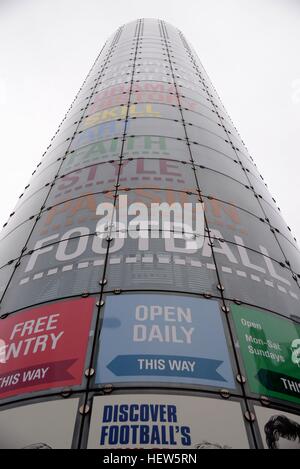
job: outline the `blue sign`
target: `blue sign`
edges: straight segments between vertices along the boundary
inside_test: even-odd
[[[124,294],[120,296],[109,296],[106,301],[99,350],[96,379],[96,384],[134,382],[167,382],[205,385],[235,389],[234,380],[218,302],[216,301],[177,295],[159,294]]]

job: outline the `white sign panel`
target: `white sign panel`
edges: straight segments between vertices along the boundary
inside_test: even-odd
[[[88,448],[98,449],[109,448],[134,448],[199,449],[210,449],[249,448],[241,407],[238,402],[182,395],[133,394],[131,395],[101,396],[94,398],[89,438],[88,443]]]
[[[64,399],[27,405],[9,409],[0,412],[0,449],[67,449],[71,447],[78,404],[78,398],[72,399]]]
[[[300,415],[297,415],[286,412],[279,411],[275,409],[254,406],[260,432],[263,443],[265,449],[300,449]]]

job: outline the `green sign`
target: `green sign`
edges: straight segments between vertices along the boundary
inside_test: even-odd
[[[232,305],[232,312],[240,345],[241,352],[243,359],[251,391],[258,394],[280,399],[288,400],[300,404],[300,326],[287,319],[282,319],[275,315],[257,310],[235,305]]]

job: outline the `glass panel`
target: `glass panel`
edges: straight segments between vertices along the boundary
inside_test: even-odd
[[[124,92],[129,93],[130,89],[130,81],[128,80],[123,80],[121,83],[118,79],[118,84],[115,83],[115,80],[107,80],[105,81],[100,81],[97,86],[97,89],[94,94],[93,99],[93,101],[95,97],[99,98],[108,97],[110,96],[122,94]]]
[[[172,64],[177,68],[179,66],[186,68],[188,70],[194,71],[195,74],[197,71],[193,63],[189,57],[185,52],[180,49],[177,49],[176,52],[176,56],[175,56],[173,51],[170,51],[170,56],[172,60]]]
[[[164,158],[190,162],[190,152],[185,140],[178,140],[175,138],[169,138],[162,136],[144,135],[146,136],[126,137],[123,155],[126,158],[135,157]]]
[[[87,114],[85,115],[90,115],[95,113],[95,112],[118,106],[128,105],[130,96],[127,92],[111,96],[105,96],[100,93],[95,95],[91,101],[90,105],[87,110]],[[113,86],[112,89],[116,89],[116,86]],[[122,85],[116,85],[119,86],[124,86]],[[110,88],[107,89],[110,90]]]
[[[93,96],[93,100],[96,96],[102,97],[102,95],[105,97],[110,96],[115,94],[116,95],[123,93],[123,91],[125,91],[129,92],[130,88],[130,79],[128,78],[122,78],[122,80],[119,76],[119,78],[113,78],[110,80],[102,80],[102,79],[98,82],[96,90]],[[115,89],[116,91],[113,90]]]
[[[183,87],[180,86],[179,89],[179,93],[186,98],[188,98],[195,101],[203,102],[204,104],[208,97],[207,93],[203,91],[200,87],[200,86],[196,89],[198,90],[193,90]]]
[[[173,106],[155,103],[142,103],[144,104],[131,105],[129,109],[129,116],[132,118],[154,117],[156,118],[177,120],[181,121],[181,114],[178,106],[173,105]]]
[[[0,268],[0,301],[2,297],[4,292],[13,273],[15,268],[15,263],[12,263],[14,264],[3,266],[5,267]]]
[[[127,130],[128,135],[154,135],[178,138],[185,139],[185,133],[182,124],[169,120],[158,120],[151,118],[146,119],[142,119],[130,120]]]
[[[105,163],[90,166],[71,172],[62,171],[62,176],[58,179],[47,200],[47,206],[52,205],[55,203],[60,203],[66,200],[88,194],[110,190],[114,191],[119,171],[119,161]]]
[[[59,162],[45,167],[43,171],[40,171],[38,175],[34,175],[30,180],[26,190],[24,192],[20,204],[23,204],[28,198],[33,197],[36,192],[43,188],[47,184],[51,184],[54,180],[61,162]]]
[[[97,68],[96,67],[92,73],[90,73],[85,82],[83,85],[85,87],[82,89],[88,88],[88,89],[94,85],[98,79],[100,74],[101,74],[102,69],[106,62],[106,59],[104,59],[100,64],[99,62],[99,66]],[[130,58],[126,59],[129,60],[129,59]]]
[[[0,267],[6,264],[13,259],[17,259],[21,254],[22,249],[25,247],[28,238],[34,225],[35,220],[30,220],[30,221],[23,223],[8,234],[6,234],[7,229],[1,232],[0,241]]]
[[[241,162],[241,163],[248,171],[246,172],[250,172],[253,175],[258,179],[262,181],[264,181],[263,180],[255,164],[248,158],[247,158],[241,153],[237,151],[236,157],[235,159]]]
[[[246,158],[247,158],[251,160],[251,157],[246,147],[244,147],[246,146],[240,143],[242,142],[240,142],[237,149],[238,153],[239,154],[240,154]]]
[[[197,101],[192,100],[188,98],[184,98],[180,97],[180,102],[183,108],[183,109],[196,112],[201,114],[216,122],[218,122],[218,118],[216,113],[212,107],[211,107],[207,101],[201,103]]]
[[[203,128],[218,135],[224,139],[224,140],[228,138],[228,137],[221,124],[208,118],[204,115],[190,111],[183,110],[183,118],[186,124],[190,123],[198,127]]]
[[[286,258],[289,262],[291,268],[299,277],[300,273],[300,253],[299,249],[296,244],[296,243],[293,244],[289,241],[283,236],[281,234],[275,233],[275,235]]]
[[[142,49],[138,52],[137,56],[137,60],[139,61],[150,60],[156,61],[157,60],[163,61],[167,60],[166,64],[167,63],[169,63],[168,57],[167,53],[162,50],[163,49],[157,49],[153,50],[147,49]]]
[[[225,141],[227,140],[220,137],[215,134],[196,126],[187,126],[186,128],[188,137],[191,142],[197,143],[201,145],[205,145],[216,150],[221,152],[230,157],[234,159],[236,155],[232,148],[230,144]]]
[[[104,122],[124,119],[128,116],[130,118],[140,118],[147,117],[164,118],[181,120],[181,115],[179,109],[171,106],[148,103],[144,103],[135,105],[135,104],[113,107],[108,108],[86,116],[80,125],[78,130],[84,130]]]
[[[76,105],[79,103],[84,103],[82,102],[89,100],[93,92],[93,87],[89,87],[88,89],[84,88],[81,92],[76,98],[74,105]]]
[[[174,86],[172,78],[171,78],[166,81],[167,80],[154,81],[156,80],[144,80],[136,79],[133,83],[132,88],[132,92],[135,93],[141,92],[156,93],[171,93],[175,94],[176,92],[176,87]]]
[[[69,127],[66,128],[61,130],[57,133],[55,137],[52,141],[52,145],[55,147],[60,144],[60,143],[72,138],[78,127],[78,123],[76,124],[72,123]]]
[[[126,84],[129,84],[132,78],[132,73],[130,74],[123,74],[117,75],[117,74],[111,77],[104,75],[103,74],[99,76],[99,80],[96,87],[92,97],[93,100],[93,98],[97,93],[102,92],[102,90],[108,89],[109,87]]]
[[[76,114],[84,111],[85,107],[89,104],[90,100],[90,98],[85,98],[87,99],[79,100],[78,100],[73,103],[71,108],[68,114],[68,116],[76,115]]]
[[[267,218],[272,226],[276,229],[284,236],[294,245],[297,246],[295,239],[281,215],[279,211],[277,210],[272,209],[270,205],[263,200],[259,199]]]
[[[137,48],[136,47],[137,41],[134,39],[128,39],[122,38],[122,41],[117,44],[112,45],[112,46],[110,49],[110,53],[112,53],[115,55],[119,53],[121,51],[126,51]]]
[[[144,57],[143,55],[138,54],[135,63],[135,67],[142,67],[146,66],[146,67],[150,66],[150,67],[154,66],[166,68],[171,69],[168,57],[166,53],[161,52],[160,54],[158,53],[154,54],[157,56],[148,57]]]
[[[47,159],[43,159],[42,161],[32,175],[33,176],[29,182],[29,184],[33,183],[39,179],[44,181],[44,183],[48,182],[53,180],[56,174],[57,174],[62,163],[62,159],[58,160],[60,161],[55,161],[49,164],[48,163]]]
[[[45,187],[34,193],[31,197],[24,201],[24,203],[19,202],[15,209],[15,213],[9,220],[7,226],[7,232],[11,232],[15,228],[30,218],[36,216],[40,212],[41,208],[45,202],[47,196],[50,188],[50,187]]]
[[[135,51],[128,51],[125,53],[116,53],[109,59],[105,65],[104,69],[98,71],[104,72],[111,69],[114,70],[114,67],[134,66],[133,65],[135,55]]]
[[[195,99],[189,98],[184,95],[180,93],[180,101],[183,107],[187,107],[189,110],[193,110],[201,113],[202,111],[200,110],[201,106],[205,106],[210,108],[215,115],[215,117],[217,117],[220,119],[224,118],[224,121],[228,120],[229,118],[227,114],[214,102],[214,104],[208,100],[209,99],[203,97],[200,99]],[[193,108],[190,107],[185,105],[186,102],[191,102],[195,103]]]
[[[255,192],[263,197],[265,201],[269,203],[274,210],[277,210],[277,206],[269,191],[261,178],[259,179],[251,174],[249,172],[248,176],[250,183],[252,187]]]
[[[152,202],[153,203],[161,204],[160,203],[166,202],[170,205],[177,202],[182,206],[186,203],[190,203],[195,204],[199,201],[199,197],[195,194],[188,192],[183,192],[178,190],[174,190],[174,186],[172,190],[162,188],[156,189],[139,188],[135,189],[124,189],[120,188],[118,192],[118,199],[123,195],[127,195],[128,204],[141,203],[145,205],[150,210]]]
[[[142,33],[145,37],[149,37],[151,34],[159,36],[160,32],[159,28],[159,24],[158,20],[148,20],[146,21],[143,22],[143,28]]]
[[[171,78],[172,80],[172,76],[170,72],[161,73],[147,72],[141,72],[137,70],[134,74],[134,79],[144,81],[142,80],[148,81],[152,81],[150,80],[157,81],[170,81]]]
[[[0,430],[1,434],[0,445],[0,449],[69,449],[71,448],[79,400],[78,398],[69,398],[71,399],[50,400],[37,403],[29,401],[12,408],[1,408],[0,417]]]
[[[204,198],[204,205],[207,218],[208,227],[210,228],[212,237],[219,238],[254,250],[261,253],[261,246],[263,246],[263,253],[279,262],[284,262],[285,260],[277,241],[268,224],[262,221],[258,218],[243,210],[215,199],[210,199]]]
[[[138,49],[138,51],[152,50],[165,51],[166,51],[165,44],[164,40],[157,40],[154,38],[150,39],[149,37],[149,40],[143,39],[139,42]]]
[[[92,236],[83,236],[78,238],[67,239],[37,250],[22,258],[21,263],[17,270],[3,299],[2,306],[2,313],[7,313],[36,304],[70,296],[79,295],[85,292],[94,293],[100,290],[99,282],[102,278],[105,255],[105,248],[101,252],[98,246],[99,242],[99,238]]]
[[[196,192],[196,179],[191,165],[185,165],[178,161],[174,161],[170,159],[139,158],[129,159],[124,159],[121,168],[119,159],[105,164],[89,166],[71,173],[65,173],[65,175],[58,179],[47,200],[47,206],[89,193],[110,190],[114,190],[117,182],[117,177],[120,169],[120,176],[119,183],[121,187],[139,187],[164,188]]]
[[[122,147],[122,138],[117,139],[110,139],[84,146],[80,149],[71,151],[67,156],[67,157],[63,164],[61,171],[65,173],[77,169],[87,166],[87,165],[104,161],[113,160],[120,158]]]
[[[101,82],[106,82],[104,81],[110,80],[117,77],[121,77],[124,79],[123,80],[129,77],[132,77],[133,71],[133,66],[129,66],[125,67],[121,68],[113,67],[111,71],[107,70],[106,72],[101,75]]]
[[[158,64],[153,64],[149,63],[149,64],[145,63],[145,64],[140,63],[136,63],[135,74],[141,73],[139,74],[150,73],[148,74],[155,73],[160,73],[164,75],[169,74],[170,74],[171,77],[171,69],[167,64],[167,62],[162,62],[161,64],[157,63]],[[143,62],[147,62],[146,60]]]
[[[237,299],[247,303],[274,311],[287,316],[294,315],[300,317],[299,299],[300,295],[300,291],[289,270],[267,257],[244,248],[227,243],[218,243],[215,239],[214,244],[214,252],[222,284],[225,288],[224,293],[225,297],[229,299]]]
[[[191,81],[194,81],[193,87],[197,85],[196,79],[202,86],[202,80],[201,75],[198,69],[194,64],[190,58],[185,54],[179,53],[181,52],[176,52],[176,57],[173,52],[170,55],[172,60],[172,64],[174,68],[179,70],[191,72],[193,75],[194,79],[189,81],[191,85]]]
[[[74,151],[68,155],[61,170],[67,172],[98,162],[118,159],[122,153],[124,158],[139,157],[164,158],[185,161],[190,161],[190,153],[187,144],[183,141],[171,138],[152,136],[140,136],[136,137],[126,137],[124,144],[123,153],[122,152],[122,139],[104,140],[101,142],[85,146],[78,150]]]
[[[132,56],[126,60],[121,61],[119,60],[115,60],[113,64],[112,62],[106,64],[106,65],[101,71],[101,77],[110,76],[115,73],[120,73],[121,75],[128,72],[131,73],[134,67],[134,56]],[[117,55],[115,55],[115,59],[119,59]]]
[[[132,290],[147,289],[177,291],[200,293],[207,292],[218,294],[216,287],[217,283],[216,273],[210,267],[206,268],[207,259],[200,252],[197,246],[204,243],[204,238],[198,237],[194,243],[193,248],[187,249],[186,239],[174,239],[173,233],[165,232],[166,239],[162,239],[163,233],[159,239],[132,239],[128,234],[126,238],[114,240],[111,244],[106,275],[107,281],[106,290],[111,290],[117,288]],[[142,236],[146,236],[146,232],[141,232]]]
[[[113,192],[92,194],[76,198],[60,203],[56,199],[56,204],[49,209],[43,212],[35,227],[28,243],[28,249],[38,249],[43,246],[56,242],[62,238],[73,238],[87,234],[94,234],[97,230],[97,224],[101,217],[105,217],[106,213],[103,206],[102,214],[97,216],[97,209],[100,204],[109,204],[114,204]]]
[[[237,148],[239,152],[243,152],[245,154],[249,157],[248,151],[247,151],[245,146],[242,141],[241,137],[235,132],[229,131],[229,140],[232,141],[233,146],[237,147]],[[224,124],[225,126],[225,122],[224,120]]]
[[[137,59],[144,58],[150,58],[150,59],[158,57],[161,61],[166,59],[169,63],[167,52],[163,45],[147,44],[143,44],[141,48],[140,46],[137,51]]]
[[[213,170],[218,171],[226,175],[235,179],[242,184],[247,185],[248,181],[240,165],[232,159],[226,156],[222,153],[216,151],[207,147],[200,145],[190,145],[193,159],[196,165],[200,165]]]
[[[235,128],[233,124],[227,120],[225,121],[224,119],[220,119],[225,127],[230,136],[230,138],[235,138],[235,145],[239,146],[241,141],[241,138],[238,132]]]
[[[70,150],[74,150],[76,149],[95,142],[100,142],[108,139],[114,137],[118,137],[123,136],[125,129],[125,121],[120,122],[114,121],[109,122],[105,122],[91,128],[83,131],[79,131],[76,135],[72,143],[71,142]]]
[[[60,129],[60,131],[64,131],[65,130],[71,126],[77,124],[78,124],[79,120],[85,116],[84,108],[80,108],[82,109],[71,109],[66,118],[62,123]]]
[[[143,188],[166,189],[182,191],[196,192],[196,183],[195,174],[190,164],[183,164],[178,161],[174,161],[167,159],[157,159],[148,158],[144,159],[135,159],[131,161],[125,160],[121,169],[120,177],[119,181],[120,185],[120,190],[125,187],[132,188],[142,187]]]
[[[133,21],[131,22],[126,24],[126,25],[122,31],[119,39],[121,43],[122,42],[128,40],[133,40],[136,34],[137,34],[138,23],[137,21]]]
[[[132,103],[145,102],[143,103],[155,102],[165,104],[174,104],[178,105],[178,100],[176,96],[175,89],[169,80],[163,82],[161,81],[157,82],[152,80],[142,80],[140,81],[135,81],[132,89],[132,93],[130,97],[130,102]],[[111,83],[108,87],[104,86],[100,92],[96,94],[91,101],[87,114],[91,114],[97,111],[122,104],[128,104],[129,96],[129,84],[126,83],[116,84]]]
[[[50,146],[49,149],[44,155],[42,159],[43,163],[44,161],[46,162],[47,160],[47,165],[53,162],[57,161],[58,158],[62,158],[65,154],[69,147],[70,143],[69,141],[60,144],[59,146],[55,147]]]
[[[112,56],[111,55],[109,61],[107,62],[107,66],[114,65],[117,63],[122,62],[128,62],[133,60],[135,55],[135,53],[134,51],[130,51],[126,50],[128,51],[118,51],[118,53],[114,53]],[[100,67],[98,67],[98,70],[100,70]]]
[[[68,148],[69,147],[72,140],[71,140],[74,134],[75,133],[71,133],[70,136],[66,136],[66,139],[62,138],[63,139],[55,139],[51,140],[51,145],[50,143],[49,150],[50,148],[53,150],[57,149],[59,148],[60,150],[66,148],[64,147]],[[61,154],[60,152],[60,156],[62,156]]]
[[[202,191],[203,195],[212,197],[235,205],[246,210],[259,217],[263,217],[263,213],[252,191],[233,179],[226,176],[220,173],[206,169],[201,169],[197,168],[196,173],[201,191]]]
[[[91,82],[86,82],[82,88],[79,92],[76,97],[76,100],[82,100],[91,95],[93,92],[95,85],[95,81],[92,80]]]

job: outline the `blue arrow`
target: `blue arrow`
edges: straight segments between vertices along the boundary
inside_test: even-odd
[[[117,355],[106,367],[116,376],[170,376],[191,378],[198,379],[204,379],[216,381],[227,381],[217,372],[217,368],[223,363],[223,361],[211,359],[185,356],[153,355]],[[193,372],[191,369],[182,369],[182,364],[189,362],[195,363],[194,364]],[[152,360],[152,367],[151,365],[149,361]],[[175,369],[177,364],[179,369]]]

